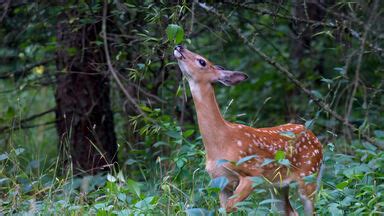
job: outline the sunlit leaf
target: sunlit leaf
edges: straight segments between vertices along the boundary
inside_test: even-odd
[[[341,190],[345,188],[347,185],[348,187],[349,182],[348,181],[345,181],[338,183],[336,186],[337,189]]]
[[[113,176],[109,174],[107,174],[107,180],[110,182],[116,182],[116,178]]]
[[[182,42],[184,38],[184,32],[183,28],[178,25],[174,24],[170,24],[166,29],[166,33],[169,41],[173,41],[176,44],[178,44]]]
[[[277,161],[285,159],[285,152],[281,150],[277,150],[275,154],[275,160]]]

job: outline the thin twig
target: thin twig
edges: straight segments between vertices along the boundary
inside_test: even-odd
[[[384,149],[384,146],[380,144],[373,138],[365,134],[360,134],[359,128],[357,128],[347,120],[330,108],[331,107],[322,100],[322,99],[317,97],[308,89],[286,68],[281,65],[272,58],[268,56],[257,47],[252,44],[240,31],[237,27],[232,25],[225,16],[220,13],[214,8],[204,3],[199,3],[199,6],[207,11],[212,13],[223,21],[236,32],[237,36],[251,49],[255,52],[261,57],[268,63],[274,67],[283,74],[298,87],[302,91],[321,108],[330,114],[336,119],[342,123],[356,133],[360,135],[365,140],[381,149]]]
[[[362,61],[363,56],[365,49],[364,50],[367,36],[370,28],[373,21],[373,17],[378,4],[376,0],[375,2],[371,14],[369,18],[363,34],[359,50],[359,54],[358,56],[357,63],[355,71],[355,74],[351,96],[348,104],[347,111],[345,117],[345,119],[349,120],[349,117],[352,111],[353,104],[355,95],[357,90],[360,78],[360,72]]]
[[[7,15],[11,0],[7,0],[3,5],[4,9],[3,13],[0,18],[0,22],[1,24],[3,20],[6,16]]]
[[[248,6],[244,4],[243,4],[230,1],[228,2],[223,2],[226,4],[234,5],[234,6],[253,11],[255,13],[260,16],[267,15],[296,22],[306,23],[308,25],[327,27],[333,29],[341,28],[341,26],[344,31],[347,31],[350,35],[351,36],[361,42],[362,38],[358,32],[350,27],[342,23],[336,21],[336,23],[330,22],[324,22],[315,20],[298,18],[299,17],[289,16],[273,12],[270,11],[265,9],[261,10],[257,8]],[[367,45],[376,52],[377,52],[381,55],[383,55],[384,51],[384,49],[368,41],[365,41],[366,46]],[[373,34],[377,36],[378,34],[379,33],[373,32]],[[360,21],[358,24],[362,25],[361,24]]]
[[[104,45],[105,56],[107,61],[108,68],[114,79],[118,85],[119,87],[126,97],[134,106],[140,114],[144,117],[146,117],[146,114],[144,113],[136,102],[134,98],[128,92],[119,78],[117,72],[113,66],[111,60],[108,48],[107,33],[106,25],[106,21],[108,6],[108,1],[104,0],[103,12],[102,23],[102,34]]]

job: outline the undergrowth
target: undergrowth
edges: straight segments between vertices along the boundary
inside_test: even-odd
[[[132,153],[130,161],[118,171],[91,176],[73,176],[70,171],[62,175],[57,175],[59,167],[55,158],[50,161],[32,160],[24,148],[11,145],[10,151],[0,153],[0,200],[2,214],[28,214],[51,215],[59,213],[66,215],[204,215],[226,214],[219,206],[218,198],[219,186],[210,180],[204,169],[204,154],[200,137],[191,140],[192,132],[185,134],[169,131],[165,133],[171,138],[167,142],[173,143],[180,150],[166,158],[159,158],[152,160],[142,160],[144,155]],[[379,215],[384,213],[384,153],[377,150],[374,146],[356,140],[347,150],[355,154],[339,153],[344,151],[335,147],[345,145],[341,139],[337,142],[324,145],[325,152],[324,156],[325,170],[320,189],[317,195],[316,209],[319,215]],[[250,198],[238,204],[238,211],[232,215],[276,215],[275,201],[272,195],[273,188],[269,187],[267,182],[260,182]],[[296,186],[293,182],[291,186],[292,205],[301,212],[302,206],[295,190]],[[381,131],[376,131],[377,139],[383,139]],[[136,175],[135,170],[143,175]]]

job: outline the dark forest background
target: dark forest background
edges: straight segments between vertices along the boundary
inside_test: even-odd
[[[384,3],[378,0],[358,1],[331,0],[253,1],[144,1],[114,0],[64,1],[0,0],[0,214],[42,214],[95,215],[203,215],[224,214],[219,206],[217,193],[221,186],[211,181],[204,169],[205,154],[197,126],[192,98],[173,56],[173,46],[181,44],[226,68],[243,71],[249,75],[249,81],[233,87],[215,86],[217,98],[223,114],[227,120],[257,127],[266,127],[292,122],[304,124],[316,133],[323,145],[326,168],[321,188],[317,196],[316,208],[319,215],[384,215],[384,71]],[[275,201],[267,182],[257,182],[260,186],[250,198],[240,204],[238,215],[276,215]],[[303,210],[297,194],[292,192],[295,209]]]

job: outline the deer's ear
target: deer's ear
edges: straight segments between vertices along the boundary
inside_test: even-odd
[[[239,83],[247,79],[248,77],[245,73],[237,71],[219,70],[218,69],[219,74],[219,78],[216,80],[227,86],[231,86]]]

